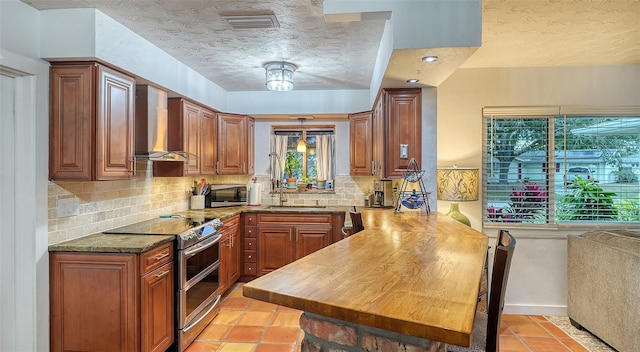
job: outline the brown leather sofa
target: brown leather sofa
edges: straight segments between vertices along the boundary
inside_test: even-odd
[[[574,326],[579,326],[587,330],[620,352],[637,352],[640,345],[640,258],[640,235],[634,232],[613,230],[611,231],[590,231],[578,236],[572,235],[568,237],[568,315]]]

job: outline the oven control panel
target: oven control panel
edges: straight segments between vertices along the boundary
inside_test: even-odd
[[[184,249],[192,245],[202,241],[218,233],[223,226],[223,222],[219,219],[214,219],[203,224],[188,230],[178,235],[178,249]]]

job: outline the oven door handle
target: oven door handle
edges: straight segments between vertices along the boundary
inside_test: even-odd
[[[208,243],[202,244],[202,242],[194,245],[184,252],[184,257],[189,257],[212,246],[218,242],[220,241],[221,235],[218,235],[218,236],[210,240]]]
[[[184,328],[183,331],[185,333],[193,327],[198,325],[199,322],[207,316],[208,316],[211,311],[216,307],[221,298],[221,295],[218,295],[218,296],[206,313],[202,314],[201,317],[194,322],[193,323],[189,323],[189,326]]]

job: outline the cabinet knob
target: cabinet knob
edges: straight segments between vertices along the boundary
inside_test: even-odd
[[[252,259],[252,255],[249,255],[248,258],[251,259]]]
[[[250,267],[249,266],[248,271],[252,271],[252,268]]]
[[[252,242],[249,242],[248,245],[251,246],[252,246]]]

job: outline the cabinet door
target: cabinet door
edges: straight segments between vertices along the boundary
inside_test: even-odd
[[[418,164],[421,165],[421,121],[422,117],[421,106],[421,89],[389,89],[386,95],[386,110],[389,129],[388,136],[386,172],[386,177],[399,177],[403,176],[402,172],[407,169],[409,163],[411,158],[415,158]],[[401,157],[401,145],[407,145],[409,154],[405,157]]]
[[[50,134],[50,157],[49,178],[56,180],[72,179],[77,180],[91,180],[92,174],[92,146],[93,116],[95,109],[93,95],[95,84],[93,72],[95,63],[58,66],[51,67],[50,87],[51,91]]]
[[[289,227],[259,227],[258,230],[258,275],[263,275],[290,263],[294,260],[293,253],[293,242],[292,229]]]
[[[135,254],[69,253],[55,253],[50,254],[50,267],[51,351],[135,351],[140,350],[138,314],[139,310],[136,297],[139,278],[136,267],[136,258]]]
[[[96,180],[129,179],[133,177],[134,149],[134,112],[135,90],[135,80],[110,68],[98,65],[99,84],[98,95],[98,110],[96,122]]]
[[[201,174],[200,137],[200,132],[201,108],[195,104],[185,101],[183,103],[183,121],[185,130],[184,135],[184,143],[183,147],[186,152],[190,153],[188,160],[185,164],[185,170],[187,175],[197,175]]]
[[[247,117],[247,140],[246,157],[247,169],[246,174],[251,175],[255,174],[255,121],[252,117]]]
[[[201,130],[201,147],[199,156],[201,160],[201,173],[204,175],[216,175],[217,149],[217,115],[213,112],[204,108],[202,111]]]
[[[222,234],[220,242],[220,267],[219,271],[220,289],[221,292],[224,292],[230,284],[229,275],[228,275],[230,263],[231,241],[230,237],[226,234]]]
[[[141,280],[141,351],[164,351],[173,343],[174,339],[173,323],[174,319],[174,276],[173,261],[145,275]]]
[[[220,256],[221,260],[220,265],[220,282],[221,292],[223,292],[236,281],[240,276],[240,263],[241,249],[242,245],[239,240],[240,216],[236,215],[223,220],[224,226],[221,232],[222,237],[220,244],[221,252]]]
[[[245,150],[247,142],[246,121],[245,116],[232,114],[218,114],[218,175],[238,175],[245,174],[247,165],[245,155]]]
[[[384,91],[381,92],[376,101],[372,116],[372,128],[373,132],[372,145],[373,170],[372,171],[373,175],[379,177],[385,177],[384,173],[385,171],[385,161],[386,129],[384,107]]]
[[[305,256],[325,247],[331,243],[332,229],[330,226],[326,227],[303,228],[299,227],[295,229],[295,260],[299,259]]]
[[[350,127],[350,175],[356,175],[369,176],[373,174],[372,165],[372,135],[373,131],[372,126],[372,112],[362,112],[360,113],[349,115]]]
[[[229,284],[233,284],[240,277],[241,271],[240,265],[241,263],[241,247],[240,238],[238,228],[236,228],[235,232],[231,234],[231,245],[229,255],[229,267],[228,272],[229,280]]]

